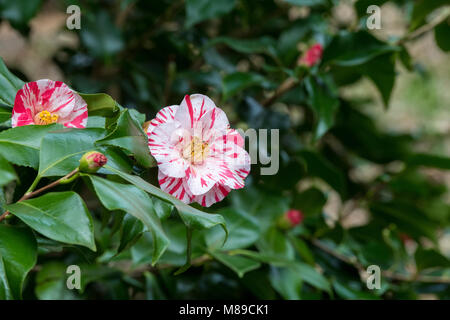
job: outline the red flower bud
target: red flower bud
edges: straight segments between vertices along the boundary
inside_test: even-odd
[[[323,52],[323,48],[321,44],[317,43],[310,47],[303,55],[299,60],[299,64],[302,65],[306,65],[307,67],[311,67],[319,62],[319,61],[322,57]]]
[[[107,163],[107,157],[101,153],[96,151],[92,151],[85,153],[81,159],[80,160],[80,164],[79,168],[81,172],[90,173],[94,173],[96,172]]]
[[[298,210],[293,209],[289,209],[284,215],[279,218],[278,222],[278,226],[283,229],[289,229],[294,227],[302,223],[304,216],[302,212]]]

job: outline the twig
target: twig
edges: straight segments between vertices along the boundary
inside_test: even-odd
[[[78,173],[79,169],[77,168],[65,176],[41,188],[35,191],[25,193],[17,202],[20,202],[31,198],[41,193],[58,185],[65,180],[66,180]],[[0,222],[6,218],[10,213],[9,211],[5,211],[0,217]]]
[[[391,271],[382,271],[383,276],[392,280],[406,282],[436,283],[450,284],[450,278],[446,278],[434,276],[414,275],[408,275],[398,274]],[[316,239],[312,239],[311,243],[323,251],[347,264],[352,266],[357,269],[359,273],[365,272],[366,268],[359,262],[355,258],[351,258],[336,252],[324,244],[320,241]]]
[[[299,80],[294,78],[288,78],[277,88],[273,95],[261,103],[265,107],[269,106],[284,94],[288,91],[295,87],[299,82]]]
[[[432,30],[438,25],[446,19],[450,17],[450,9],[448,8],[444,10],[443,10],[442,14],[438,15],[435,19],[426,24],[407,35],[398,41],[398,44],[403,44],[403,43],[408,41],[413,40],[428,32]]]

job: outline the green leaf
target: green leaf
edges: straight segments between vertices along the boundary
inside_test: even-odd
[[[415,166],[421,166],[432,167],[446,170],[450,170],[450,158],[448,157],[441,156],[422,153],[417,153],[412,155],[407,159],[407,163],[410,165]]]
[[[285,235],[281,231],[274,227],[271,227],[266,233],[262,235],[260,239],[256,244],[256,246],[261,254],[279,259],[286,261],[293,261],[295,257],[295,252],[294,248]]]
[[[437,268],[450,268],[450,260],[434,249],[425,249],[419,246],[415,253],[415,259],[418,270],[420,272],[426,269]]]
[[[447,19],[435,27],[434,31],[435,39],[436,42],[441,49],[446,52],[450,51],[450,37],[448,36],[450,33],[450,18],[447,18]]]
[[[398,200],[385,203],[372,203],[370,206],[370,211],[374,218],[381,220],[387,225],[390,224],[396,224],[400,231],[406,233],[415,238],[418,238],[422,236],[428,237],[432,241],[436,241],[436,233],[439,226],[437,222],[433,221],[426,216],[424,212],[414,205]]]
[[[301,289],[303,281],[302,275],[295,271],[291,268],[284,268],[272,267],[270,270],[270,281],[273,287],[284,299],[289,300],[297,300],[301,299]]]
[[[57,123],[52,125],[44,126],[36,126],[34,125],[17,127],[0,132],[0,155],[10,162],[22,166],[28,166],[36,169],[39,164],[39,152],[42,138],[49,132],[63,127]]]
[[[104,166],[109,170],[140,189],[150,194],[174,205],[186,226],[191,228],[208,229],[218,225],[222,226],[222,227],[228,237],[228,231],[223,217],[218,214],[211,214],[205,213],[188,205],[187,205],[176,198],[147,182],[140,177],[128,174],[107,166]]]
[[[10,109],[0,107],[0,124],[1,124],[11,119],[12,115],[12,113]]]
[[[359,31],[354,33],[342,32],[333,38],[330,44],[325,48],[322,59],[323,63],[333,64],[339,66],[354,66],[361,65],[369,61],[382,54],[389,52],[399,51],[402,48],[388,44],[387,44],[379,40],[366,31]]]
[[[86,102],[88,106],[88,111],[89,117],[96,116],[113,117],[119,109],[116,104],[115,100],[110,96],[106,94],[102,93],[89,94],[79,93],[79,94]]]
[[[79,166],[79,161],[84,153],[95,150],[94,142],[104,136],[104,130],[95,128],[91,129],[66,129],[48,134],[42,139],[40,157],[40,162],[38,175],[41,177],[54,176],[63,176],[71,172]]]
[[[292,266],[297,273],[301,275],[302,279],[307,283],[314,287],[329,293],[331,292],[331,287],[329,281],[320,273],[313,267],[305,263],[297,262]]]
[[[248,272],[257,269],[262,265],[260,263],[251,259],[245,257],[218,252],[209,252],[213,257],[235,272],[241,278]]]
[[[67,192],[55,192],[46,194],[40,197],[28,200],[9,205],[5,208],[33,229],[51,239],[65,243],[85,246],[96,252],[92,219],[86,206],[80,196],[76,192],[69,191]]]
[[[315,135],[316,139],[321,137],[333,126],[334,122],[335,114],[339,106],[339,100],[331,93],[329,89],[323,81],[319,77],[319,79],[309,77],[305,79],[305,85],[310,98],[310,103],[313,110],[315,114],[317,119],[317,123],[315,131]]]
[[[151,155],[148,146],[148,138],[146,134],[143,130],[137,119],[133,118],[128,109],[124,109],[120,115],[116,125],[106,137],[96,142],[99,145],[104,145],[115,146],[127,151],[131,154],[134,155],[138,163],[142,166],[147,168],[154,166],[156,162]]]
[[[320,155],[320,154],[305,150],[300,153],[300,155],[305,161],[307,165],[307,171],[310,175],[321,178],[340,194],[341,196],[345,198],[346,192],[346,183],[345,178],[342,172],[331,163]]]
[[[274,49],[275,43],[274,39],[270,37],[264,37],[253,39],[241,39],[226,37],[216,37],[211,40],[206,46],[212,46],[218,44],[224,44],[228,46],[234,50],[238,52],[247,54],[258,53],[272,53]]]
[[[88,50],[91,55],[95,57],[106,59],[120,52],[124,46],[124,42],[120,31],[115,24],[108,12],[104,10],[97,10],[98,13],[94,15],[90,14],[83,17],[83,25],[80,31],[80,38],[82,43]]]
[[[362,290],[359,288],[352,288],[349,284],[345,284],[341,281],[335,280],[337,281],[333,281],[333,287],[337,294],[341,297],[345,299],[356,300],[379,300],[380,298],[373,294]]]
[[[314,187],[307,189],[300,193],[297,193],[294,197],[293,208],[300,210],[303,213],[308,216],[318,215],[318,214],[322,213],[322,209],[326,202],[327,198],[322,191]]]
[[[395,68],[395,56],[390,53],[378,56],[367,63],[359,67],[361,71],[361,73],[371,79],[381,93],[382,99],[386,108],[388,106],[391,94],[394,87],[396,75]]]
[[[0,103],[12,107],[14,104],[15,97],[18,90],[21,89],[24,84],[25,83],[15,76],[9,71],[1,58],[0,59]]]
[[[36,279],[35,295],[41,300],[74,300],[78,298],[73,291],[68,289],[66,281],[67,281],[68,274],[66,272],[68,266],[61,262],[52,261],[44,264],[37,274]],[[82,280],[83,278],[83,272],[82,274]]]
[[[0,187],[7,184],[8,183],[17,179],[17,176],[15,172],[13,167],[1,156],[0,157]]]
[[[39,9],[42,3],[42,0],[26,1],[28,0],[2,0],[0,3],[0,14],[1,18],[9,21],[14,28],[19,30],[23,32],[27,29],[29,21],[35,16]]]
[[[140,220],[129,214],[126,214],[123,220],[121,232],[120,237],[120,244],[118,249],[118,253],[123,251],[130,247],[138,241],[145,229],[144,224]]]
[[[202,21],[220,16],[229,13],[234,7],[236,3],[236,0],[217,0],[213,1],[207,0],[186,0],[186,19],[185,26],[188,28]]]
[[[259,85],[266,86],[266,83],[264,77],[260,75],[255,73],[245,72],[237,72],[226,75],[223,79],[223,89],[222,87],[223,95],[223,100],[226,101],[226,100],[249,87]]]
[[[20,299],[22,294],[22,288],[25,277],[35,264],[37,259],[37,246],[35,238],[32,232],[27,228],[21,228],[4,225],[0,225],[0,300],[11,299]]]
[[[220,211],[219,212],[225,219],[229,235],[227,241],[223,245],[225,234],[219,230],[218,226],[208,230],[205,236],[206,242],[209,248],[221,248],[223,250],[230,250],[242,248],[246,248],[256,242],[260,234],[260,229],[258,221],[255,217],[250,216],[241,210],[227,208]]]
[[[154,247],[152,263],[154,265],[159,259],[169,245],[169,240],[163,229],[156,213],[151,199],[146,193],[132,185],[124,184],[111,181],[95,176],[89,174],[89,178],[97,195],[104,206],[109,210],[121,210],[134,216],[144,223],[145,226],[152,232]]]

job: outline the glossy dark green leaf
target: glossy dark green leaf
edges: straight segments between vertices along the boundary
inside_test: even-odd
[[[94,142],[104,136],[105,131],[101,129],[85,129],[81,130],[77,129],[65,129],[60,131],[47,134],[42,140],[41,147],[39,171],[38,173],[40,177],[53,176],[63,176],[71,172],[79,166],[79,161],[85,152],[96,150]]]
[[[87,247],[94,251],[96,250],[92,219],[81,197],[76,192],[52,192],[36,198],[15,203],[7,206],[8,210],[33,229],[51,239],[65,243],[80,245]]]
[[[450,158],[442,156],[422,153],[412,154],[408,159],[407,162],[409,165],[420,166],[432,167],[441,169],[450,170]]]
[[[291,268],[285,268],[271,267],[270,272],[270,280],[273,288],[281,295],[283,299],[290,300],[297,300],[301,299],[301,290],[303,282],[302,275],[295,271]]]
[[[0,300],[11,299],[20,299],[22,295],[22,288],[25,277],[35,264],[37,259],[37,247],[35,238],[32,232],[27,228],[14,227],[1,224],[0,227]]]
[[[216,0],[212,2],[208,0],[186,0],[186,19],[185,23],[186,27],[190,27],[202,21],[220,16],[229,13],[234,7],[236,3],[236,0]]]
[[[42,138],[49,132],[63,127],[60,125],[38,126],[31,125],[33,126],[23,126],[10,129],[0,132],[0,154],[11,163],[23,166],[27,166],[37,168],[39,164],[39,151]]]
[[[275,227],[271,227],[266,233],[262,235],[260,239],[256,244],[259,252],[264,255],[285,260],[290,261],[294,260],[295,256],[295,252],[294,248],[286,236],[279,230]]]
[[[94,15],[88,15],[83,20],[83,25],[80,31],[80,38],[82,43],[88,50],[91,55],[95,57],[107,59],[108,58],[122,50],[124,43],[120,30],[116,26],[107,11],[100,10]]]
[[[12,116],[12,110],[7,107],[1,107],[0,105],[0,124],[1,124],[9,120]]]
[[[9,71],[1,58],[0,59],[0,103],[12,107],[14,104],[15,97],[18,90],[21,89],[24,84],[25,83],[18,78]]]
[[[81,97],[85,100],[88,106],[88,111],[89,117],[94,116],[99,116],[110,117],[114,116],[119,109],[116,104],[115,100],[110,96],[106,94],[102,93],[88,94],[79,93]]]
[[[310,175],[321,178],[338,192],[339,192],[342,197],[345,197],[346,191],[346,183],[342,172],[322,156],[316,153],[309,151],[302,151],[300,154],[305,161],[307,165],[307,171]]]
[[[67,279],[69,275],[66,272],[68,265],[62,262],[56,261],[52,261],[47,263],[43,264],[41,268],[37,274],[36,281],[35,293],[37,297],[41,300],[76,300],[77,297],[74,290],[69,290],[67,286]]]
[[[268,37],[264,37],[253,39],[241,39],[226,37],[218,37],[211,40],[208,44],[209,45],[224,44],[236,51],[247,54],[260,53],[272,53],[274,49],[275,43],[274,39]]]
[[[436,42],[441,49],[446,52],[450,51],[450,40],[449,36],[450,32],[450,21],[448,17],[447,19],[435,27],[434,31],[435,37]]]
[[[179,200],[137,176],[127,174],[113,168],[106,166],[109,170],[118,175],[130,183],[131,183],[140,189],[150,194],[174,205],[186,226],[191,228],[208,229],[218,225],[222,226],[223,230],[228,234],[225,222],[222,216],[218,214],[211,214],[205,213],[188,205],[185,204]]]
[[[0,157],[0,187],[12,181],[17,179],[17,177],[13,167],[1,156]]]
[[[120,244],[118,250],[119,253],[125,250],[133,245],[140,237],[144,231],[144,224],[138,219],[131,215],[126,214],[123,220],[120,239]]]
[[[305,85],[309,95],[310,99],[310,103],[313,110],[317,118],[317,123],[315,131],[316,140],[322,136],[333,126],[335,114],[339,105],[339,100],[331,93],[329,89],[324,82],[319,79],[309,77],[305,79]]]
[[[366,31],[359,31],[355,33],[343,32],[333,38],[330,44],[325,48],[322,59],[323,63],[332,64],[340,66],[354,66],[361,65],[380,55],[389,52],[399,51],[401,48],[382,42]]]
[[[415,258],[416,265],[419,271],[420,272],[426,269],[437,268],[443,269],[444,268],[450,268],[450,260],[435,249],[426,249],[419,247],[416,251],[414,256]]]
[[[226,75],[223,79],[223,100],[227,100],[227,99],[248,88],[252,86],[266,86],[266,83],[264,77],[260,75],[255,73],[243,72],[237,72],[230,74]]]
[[[109,134],[104,138],[96,142],[99,145],[106,145],[118,147],[126,151],[134,156],[139,164],[144,167],[150,167],[155,165],[156,163],[150,153],[148,146],[148,137],[137,120],[131,115],[129,110],[125,109],[122,112],[115,126]]]
[[[320,190],[314,187],[301,191],[301,193],[297,193],[294,197],[293,207],[299,210],[307,216],[311,216],[316,215],[322,213],[322,209],[325,204],[327,199],[324,193]]]
[[[244,257],[236,255],[230,255],[225,253],[219,252],[209,252],[213,257],[234,271],[238,276],[242,278],[247,272],[254,270],[260,267],[261,265],[260,263],[254,260]]]
[[[153,205],[151,198],[143,191],[132,185],[124,184],[111,181],[92,175],[89,178],[97,195],[104,206],[109,210],[121,210],[134,216],[140,220],[151,232],[153,237],[154,247],[152,263],[155,264],[167,248],[170,242],[162,227]]]
[[[227,240],[224,245],[225,233],[221,230],[219,226],[213,228],[207,231],[205,237],[207,245],[211,248],[220,248],[223,250],[230,250],[242,248],[245,248],[253,244],[260,237],[260,230],[258,220],[254,217],[247,214],[241,210],[225,209],[218,212],[224,217],[226,223],[229,235]]]

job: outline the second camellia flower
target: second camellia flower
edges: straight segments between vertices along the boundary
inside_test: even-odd
[[[181,104],[167,107],[159,111],[155,118],[150,123],[147,130],[150,152],[157,161],[159,169],[159,182],[162,190],[171,194],[186,203],[196,202],[203,206],[209,206],[224,199],[231,189],[244,188],[244,181],[250,170],[250,158],[248,153],[243,149],[244,141],[237,131],[230,129],[227,117],[223,111],[217,107],[211,99],[203,95],[195,94],[193,95],[186,95]]]
[[[15,99],[12,117],[12,127],[31,125],[46,125],[54,123],[60,123],[69,128],[85,128],[87,123],[88,111],[86,102],[75,92],[62,82],[44,79],[33,82],[30,82],[24,85],[17,93]]]

